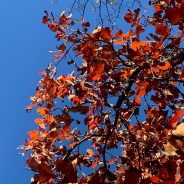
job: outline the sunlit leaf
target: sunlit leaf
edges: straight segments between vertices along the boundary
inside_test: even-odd
[[[100,33],[100,38],[105,41],[108,41],[112,39],[112,34],[110,29],[109,28],[105,28],[101,30]]]
[[[128,12],[125,14],[124,19],[129,23],[133,23],[135,20],[131,11],[129,9]]]
[[[96,168],[97,165],[99,161],[97,158],[91,166],[91,168]]]
[[[72,147],[76,145],[76,142],[74,141],[70,143],[69,146]]]
[[[34,130],[32,130],[28,132],[28,136],[32,139],[35,139],[39,137],[39,135],[38,131]]]
[[[171,124],[172,128],[175,128],[177,126],[177,122],[181,117],[182,119],[182,117],[184,114],[184,110],[179,111],[178,109],[175,114],[170,118],[170,126]]]
[[[140,106],[141,104],[141,99],[140,98],[136,96],[134,99],[134,102],[133,102],[136,106]]]
[[[161,23],[158,23],[156,26],[155,30],[156,34],[158,34],[162,35],[167,36],[170,32],[169,28]]]
[[[160,180],[158,176],[151,176],[150,179],[153,183],[159,183]]]
[[[97,64],[93,67],[91,71],[92,75],[92,80],[95,81],[99,80],[101,77],[104,71],[104,64],[102,63],[98,63],[100,64]]]
[[[48,24],[48,27],[54,32],[56,32],[58,30],[58,26],[55,22],[51,22],[53,23]]]
[[[94,156],[95,155],[93,151],[91,149],[87,149],[86,151],[89,156]]]
[[[161,64],[157,66],[159,69],[164,70],[168,70],[171,66],[170,62],[167,61],[165,62],[161,65]]]
[[[39,115],[44,116],[46,114],[47,110],[46,108],[38,108],[37,110],[38,114],[41,114]]]

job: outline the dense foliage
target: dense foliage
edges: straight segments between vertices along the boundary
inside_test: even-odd
[[[113,4],[113,8],[117,10],[112,14],[108,8],[114,1],[97,1],[96,5],[99,9],[99,26],[95,29],[92,23],[85,21],[85,6],[83,6],[81,20],[77,21],[70,13],[64,12],[57,18],[46,11],[42,21],[49,29],[55,33],[55,38],[60,42],[54,54],[54,61],[43,72],[39,72],[42,77],[37,86],[35,95],[31,97],[32,103],[25,109],[29,111],[36,107],[39,117],[34,121],[38,126],[37,130],[28,131],[29,138],[22,149],[28,153],[27,164],[34,174],[31,180],[32,184],[42,184],[87,183],[91,184],[106,183],[142,184],[155,183],[173,184],[184,182],[184,128],[182,121],[184,110],[184,70],[183,66],[184,56],[183,47],[184,25],[184,0],[162,0],[145,2],[147,9],[143,8],[140,0],[130,7],[124,6]],[[106,2],[107,14],[103,16],[102,6]],[[69,68],[64,72],[61,67],[67,63]],[[126,23],[122,24],[120,22],[123,16]],[[118,26],[114,24],[118,17]],[[124,14],[120,15],[122,6]],[[61,73],[69,71],[67,75]]]

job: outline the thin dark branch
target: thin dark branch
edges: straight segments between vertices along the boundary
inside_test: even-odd
[[[75,5],[77,0],[75,0],[74,3],[73,3],[71,8],[69,12],[69,16],[71,14]]]
[[[89,0],[86,0],[86,2],[84,4],[82,15],[83,16],[84,16],[87,4],[88,4]]]
[[[113,25],[110,15],[109,9],[108,6],[108,0],[106,0],[106,8],[108,16],[109,21],[111,25]]]
[[[125,89],[119,97],[115,106],[115,112],[116,110],[115,118],[112,130],[109,134],[106,135],[106,137],[103,149],[103,159],[104,167],[106,171],[106,174],[108,170],[106,160],[106,149],[108,140],[111,136],[116,128],[117,124],[118,124],[118,120],[120,115],[119,110],[120,109],[123,102],[126,98],[129,92],[130,91],[135,79],[136,79],[136,76],[140,73],[141,69],[140,68],[136,68],[130,77],[125,87]],[[127,126],[126,128],[128,128]]]
[[[103,28],[103,24],[102,13],[102,2],[100,0],[99,4],[99,8],[98,6],[99,10],[99,15],[101,22]]]
[[[105,137],[105,135],[101,135],[94,134],[90,135],[86,135],[86,137],[85,137],[77,143],[69,150],[67,152],[63,158],[63,160],[68,158],[71,154],[74,149],[81,144],[87,140],[93,137]]]

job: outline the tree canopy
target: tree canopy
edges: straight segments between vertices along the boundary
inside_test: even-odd
[[[57,16],[53,13],[45,11],[42,21],[55,35],[58,45],[55,51],[52,51],[53,60],[44,71],[38,71],[41,77],[36,89],[35,95],[30,98],[31,104],[26,108],[27,112],[35,108],[39,116],[35,120],[38,129],[28,131],[29,137],[22,148],[27,154],[27,166],[35,173],[31,179],[32,184],[44,184],[85,183],[94,184],[101,183],[146,184],[151,183],[178,184],[184,181],[184,126],[183,122],[184,108],[184,70],[183,66],[184,56],[183,42],[184,32],[184,0],[170,0],[134,1],[100,0],[96,1],[88,0],[81,1],[75,0],[71,4],[71,8]],[[91,22],[87,20],[91,11],[96,14]],[[68,71],[62,71],[62,65],[68,65]]]

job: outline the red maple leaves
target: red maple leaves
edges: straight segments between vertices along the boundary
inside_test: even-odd
[[[42,78],[39,82],[34,96],[30,98],[32,102],[30,106],[26,108],[27,112],[37,107],[38,117],[34,120],[38,126],[38,130],[32,130],[27,133],[29,137],[25,144],[23,149],[29,152],[27,163],[30,169],[35,172],[31,180],[32,184],[41,183],[90,183],[143,183],[182,183],[184,178],[183,145],[184,145],[182,132],[174,129],[182,125],[184,111],[183,106],[183,97],[184,74],[183,63],[184,57],[182,44],[183,34],[183,1],[168,1],[152,1],[150,5],[155,7],[152,15],[144,15],[140,8],[128,9],[124,16],[125,21],[131,26],[128,31],[115,27],[98,27],[91,31],[92,24],[84,21],[83,16],[80,26],[68,15],[63,12],[57,19],[46,12],[42,20],[55,34],[56,39],[61,42],[54,54],[54,62],[41,72]],[[72,72],[67,75],[60,75],[60,65],[68,59],[68,66]]]

